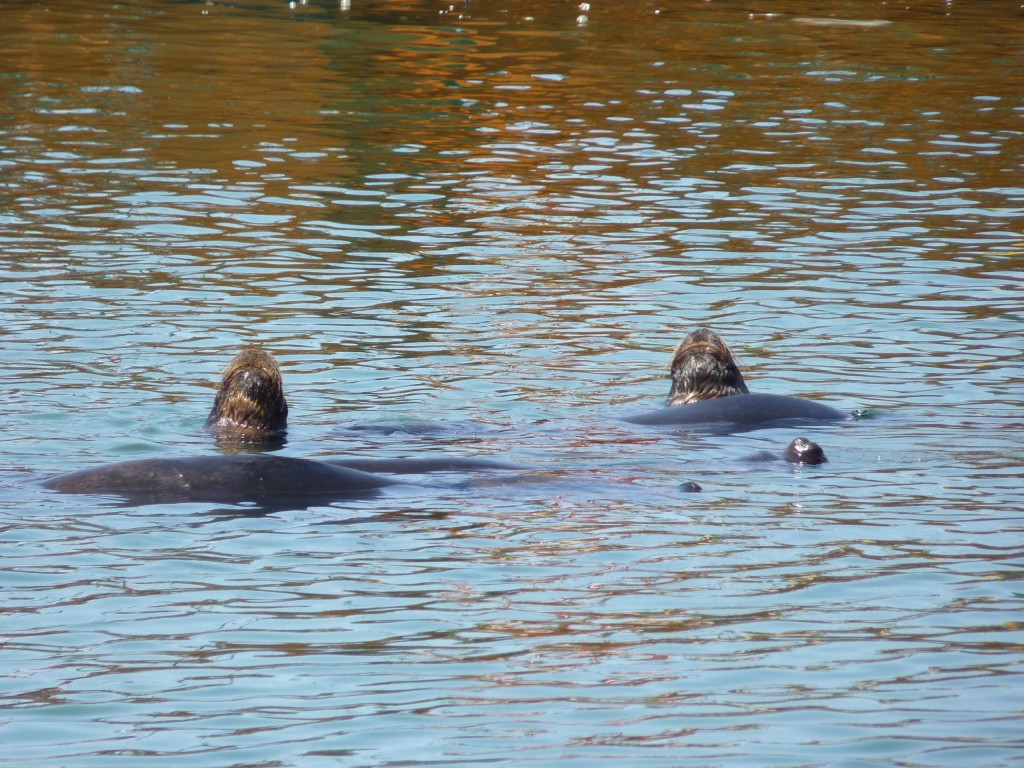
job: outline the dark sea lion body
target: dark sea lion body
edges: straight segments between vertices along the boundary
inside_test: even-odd
[[[721,425],[733,430],[748,430],[766,426],[841,420],[847,418],[846,414],[817,402],[789,396],[750,393],[731,350],[719,335],[704,327],[687,335],[675,349],[670,366],[671,385],[665,408],[626,417],[627,422],[649,425]]]
[[[66,493],[115,496],[131,504],[167,504],[191,502],[218,504],[252,504],[259,513],[300,509],[315,505],[374,496],[383,487],[402,484],[400,480],[372,473],[415,474],[450,471],[459,472],[523,469],[519,466],[495,461],[457,457],[438,457],[419,459],[314,460],[265,454],[234,454],[180,458],[131,460],[60,475],[44,482],[43,487]]]
[[[703,425],[719,424],[749,429],[754,427],[842,420],[849,418],[843,412],[818,402],[789,396],[752,393],[695,402],[684,405],[666,407],[657,410],[626,417],[625,421],[637,424],[670,426]]]
[[[397,481],[337,464],[307,459],[261,454],[236,454],[223,456],[204,456],[169,459],[144,459],[121,462],[61,475],[44,482],[44,487],[68,493],[114,495],[139,503],[211,502],[233,504],[247,502],[262,502],[279,497],[303,497],[325,501],[370,494]]]

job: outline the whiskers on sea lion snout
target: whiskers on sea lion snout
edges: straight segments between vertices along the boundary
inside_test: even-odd
[[[666,405],[674,406],[722,397],[749,393],[732,351],[718,335],[708,329],[703,328],[686,335],[674,351],[670,366],[672,382]]]
[[[281,439],[286,429],[288,408],[284,393],[280,370],[273,356],[259,348],[248,348],[239,353],[225,369],[212,409],[205,425],[221,440],[243,443],[263,443]]]

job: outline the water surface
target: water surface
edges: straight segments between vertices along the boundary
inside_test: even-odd
[[[1017,4],[597,3],[526,2],[142,3],[13,4],[0,31],[0,252],[4,433],[0,479],[3,676],[0,698],[2,766],[593,766],[1015,766],[1024,758],[1022,738],[1022,348],[1024,19]],[[220,370],[243,344],[262,344],[281,361],[292,411],[287,455],[316,457],[451,454],[512,459],[544,470],[519,483],[438,476],[364,500],[236,517],[200,504],[134,506],[43,491],[40,478],[109,461],[216,452],[202,427]],[[717,329],[739,354],[751,390],[809,397],[873,417],[807,428],[725,434],[633,427],[615,417],[663,404],[666,360],[680,335],[701,325]],[[756,450],[780,451],[798,433],[822,443],[831,462],[811,468],[743,461]],[[352,428],[427,420],[439,429]]]

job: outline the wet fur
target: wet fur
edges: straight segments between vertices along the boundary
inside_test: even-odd
[[[205,426],[218,437],[245,442],[261,442],[282,436],[287,428],[288,407],[284,393],[281,372],[273,356],[262,349],[253,347],[242,350],[225,369],[212,409]]]
[[[718,334],[703,328],[686,335],[676,348],[670,363],[672,383],[666,405],[675,406],[739,394],[750,394],[731,350]]]

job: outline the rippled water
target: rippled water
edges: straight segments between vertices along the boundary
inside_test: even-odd
[[[11,4],[0,30],[0,249],[4,438],[0,451],[2,766],[405,766],[409,765],[1012,766],[1024,760],[1022,332],[1024,19],[1018,3],[811,4],[479,2],[141,3]],[[261,343],[281,360],[292,410],[287,455],[375,457],[447,453],[512,459],[544,470],[520,482],[435,476],[367,500],[237,518],[200,504],[134,506],[43,491],[37,481],[58,472],[130,458],[215,452],[202,427],[219,371],[242,344]],[[662,405],[667,357],[681,334],[704,324],[721,332],[739,354],[752,390],[807,396],[875,417],[802,430],[824,446],[831,462],[810,469],[743,460],[758,450],[782,451],[793,429],[724,434],[634,427],[615,417]],[[418,420],[436,429],[352,429]]]

